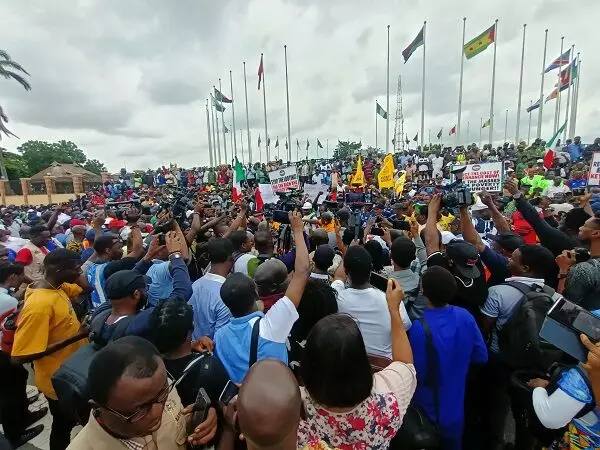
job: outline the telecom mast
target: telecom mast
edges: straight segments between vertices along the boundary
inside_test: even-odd
[[[397,101],[396,112],[395,116],[394,135],[394,152],[396,153],[400,151],[400,150],[404,151],[405,147],[404,126],[404,121],[402,105],[402,91],[401,74],[398,78]]]

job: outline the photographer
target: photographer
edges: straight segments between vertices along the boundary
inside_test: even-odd
[[[595,310],[600,308],[600,259],[600,217],[590,217],[579,229],[578,239],[589,245],[589,251],[580,247],[573,250],[565,250],[556,258],[556,262],[559,267],[559,273],[558,277],[559,285],[558,290],[570,301],[580,305],[587,310]]]

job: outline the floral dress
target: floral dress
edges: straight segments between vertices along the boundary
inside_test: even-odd
[[[298,434],[298,448],[319,449],[326,447],[348,450],[352,449],[369,450],[387,449],[400,427],[415,390],[416,386],[416,378],[414,366],[396,362],[374,375],[373,389],[370,396],[350,411],[339,413],[330,411],[313,400],[304,388],[302,392],[307,418],[300,423]]]

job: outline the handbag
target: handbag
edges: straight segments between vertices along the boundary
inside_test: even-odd
[[[442,443],[441,434],[438,426],[439,422],[439,394],[437,380],[439,365],[437,352],[433,344],[432,334],[429,325],[423,316],[420,320],[422,324],[426,337],[426,348],[428,364],[428,373],[425,382],[427,386],[431,387],[433,391],[436,420],[433,423],[425,411],[413,403],[410,404],[405,414],[401,428],[393,439],[390,448],[397,450],[437,450],[442,449]]]

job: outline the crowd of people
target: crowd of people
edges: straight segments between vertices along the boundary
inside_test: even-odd
[[[0,229],[0,413],[6,449],[19,447],[44,431],[39,419],[52,414],[49,449],[179,449],[204,447],[266,449],[569,449],[600,448],[600,412],[595,401],[600,390],[600,190],[586,184],[592,155],[600,150],[600,138],[585,147],[578,138],[548,150],[544,141],[480,149],[475,145],[394,153],[394,187],[378,187],[385,156],[376,153],[296,162],[299,189],[283,193],[275,205],[259,201],[259,185],[269,183],[268,173],[290,164],[280,161],[244,166],[242,195],[232,193],[235,164],[209,168],[163,167],[153,171],[118,174],[98,188],[61,205],[2,206]],[[449,200],[457,186],[450,177],[458,166],[502,161],[505,177],[502,192],[471,192],[464,203]],[[588,316],[589,332],[570,330],[583,357],[576,359],[571,348],[539,336],[551,309],[568,301]],[[327,187],[314,198],[303,193],[311,183]],[[30,405],[43,395],[48,405],[33,411]],[[38,395],[26,387],[32,372]]]

